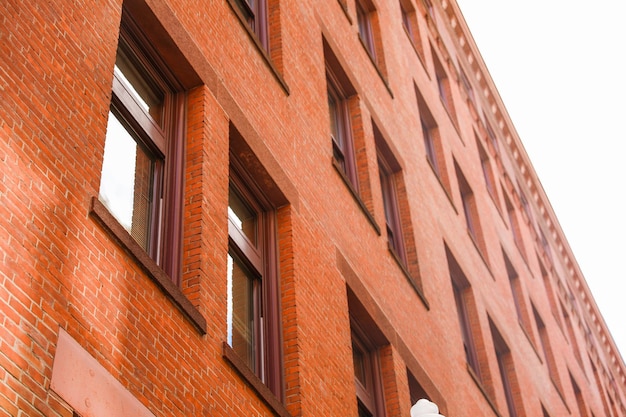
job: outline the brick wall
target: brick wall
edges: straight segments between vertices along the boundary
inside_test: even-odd
[[[518,415],[539,416],[543,407],[552,417],[579,413],[607,417],[625,416],[626,390],[623,364],[580,273],[535,175],[493,86],[455,3],[433,1],[436,19],[427,16],[421,1],[410,1],[419,36],[409,37],[403,28],[399,2],[376,1],[377,52],[384,61],[384,79],[359,40],[354,0],[307,2],[268,0],[269,51],[263,51],[230,0],[124,0],[111,0],[37,2],[4,1],[0,8],[0,416],[91,416],[88,402],[75,403],[53,378],[60,334],[66,334],[114,380],[118,395],[142,405],[156,416],[357,416],[357,405],[351,347],[350,318],[364,318],[377,339],[386,416],[409,417],[407,369],[446,416],[507,416],[507,408],[489,327],[491,319],[509,348],[516,379],[514,399],[525,402]],[[186,92],[181,284],[175,286],[153,261],[112,229],[106,215],[93,200],[98,195],[120,22],[130,16]],[[229,159],[236,157],[275,210],[283,401],[277,400],[261,381],[224,352],[226,341]],[[350,100],[359,182],[356,195],[333,165],[326,92],[325,42],[357,93]],[[396,171],[405,246],[410,248],[408,274],[388,248],[382,205],[373,122],[400,169]],[[450,251],[472,287],[472,331],[477,343],[482,380],[467,370],[446,251]],[[518,274],[526,304],[535,306],[547,329],[558,381],[553,381],[530,319],[531,335],[520,325],[513,302],[503,251]],[[467,232],[455,164],[474,194],[484,241],[479,251]],[[436,124],[442,183],[427,161],[419,115],[425,104]],[[441,102],[435,76],[435,55],[448,74],[448,94],[454,102],[454,121]],[[477,141],[489,154],[499,191],[492,197],[485,184]],[[520,241],[516,242],[504,210],[504,190],[517,214]],[[467,100],[457,74],[463,68],[474,88],[477,104]],[[572,330],[562,329],[564,320],[552,298],[568,309]],[[531,219],[523,213],[520,192],[530,197]],[[548,236],[553,261],[547,256],[538,228]],[[486,133],[487,123],[493,127],[500,148],[496,149]],[[579,399],[569,381],[574,380],[581,391]],[[579,356],[572,345],[588,353]]]

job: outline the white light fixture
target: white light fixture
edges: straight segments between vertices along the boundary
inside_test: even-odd
[[[434,403],[426,399],[420,399],[413,405],[410,412],[412,417],[444,417],[439,412],[438,406]]]

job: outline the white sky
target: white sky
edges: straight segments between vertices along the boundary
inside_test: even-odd
[[[626,358],[626,273],[624,269],[626,258],[626,188],[626,25],[623,20],[626,15],[626,0],[596,0],[592,2],[579,0],[457,0],[480,51],[554,209],[580,267],[619,349]]]

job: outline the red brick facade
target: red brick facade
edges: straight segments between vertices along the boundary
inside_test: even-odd
[[[294,1],[267,0],[250,9],[246,0],[69,0],[23,2],[10,0],[0,3],[0,416],[281,416],[363,416],[410,417],[411,402],[426,395],[447,416],[565,416],[626,417],[626,369],[455,1],[364,0],[376,57],[371,56],[360,36],[355,0]],[[179,161],[150,146],[153,132],[168,129],[126,108],[119,111],[125,130],[139,145],[178,170],[182,183],[160,181],[158,163],[151,192],[154,216],[145,224],[149,243],[135,241],[99,197],[108,118],[112,103],[123,108],[126,98],[112,88],[120,30],[126,30],[148,58],[136,61],[154,70],[185,103],[168,116],[180,119],[180,128],[162,134],[183,144]],[[250,253],[238,246],[233,228],[242,227],[228,208],[233,168],[260,202],[258,213],[271,227],[254,229]],[[345,173],[334,152],[329,128],[328,69],[346,91],[344,126],[353,153],[354,179]],[[383,202],[377,153],[390,164],[389,177],[395,191]],[[395,208],[403,244],[390,247],[387,205]],[[241,260],[240,281],[248,277],[250,287],[233,287],[231,256]],[[231,345],[234,330],[240,331],[236,343],[249,343],[250,358]],[[425,135],[431,136],[434,162],[427,154]],[[129,84],[137,82],[144,74],[131,74]]]

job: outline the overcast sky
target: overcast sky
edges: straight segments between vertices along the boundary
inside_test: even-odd
[[[626,260],[626,26],[622,21],[626,13],[626,0],[597,0],[593,2],[578,0],[457,0],[480,51],[554,209],[580,267],[609,328],[624,358],[626,354],[626,275],[624,264]]]

